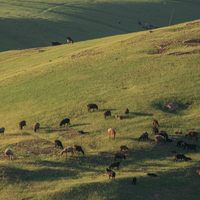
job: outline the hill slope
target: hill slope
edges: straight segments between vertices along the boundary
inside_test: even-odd
[[[134,0],[125,0],[121,1],[117,0],[94,1],[66,0],[49,1],[37,0],[32,1],[14,0],[10,1],[2,0],[0,2],[0,24],[1,28],[0,51],[31,48],[36,47],[50,46],[52,41],[58,41],[64,44],[66,43],[66,37],[71,36],[75,42],[88,40],[110,36],[141,31],[145,30],[143,27],[146,23],[148,28],[152,25],[158,27],[162,27],[199,19],[200,7],[200,2],[196,0],[167,1],[163,0],[142,0],[138,1]],[[139,20],[143,24],[141,25],[137,24]]]
[[[65,45],[4,52],[0,53],[0,76],[1,95],[0,102],[1,107],[0,122],[6,128],[5,134],[1,135],[0,154],[1,199],[82,199],[133,199],[150,199],[154,198],[167,199],[180,199],[199,199],[199,176],[196,172],[199,167],[199,141],[190,141],[183,137],[190,128],[199,131],[200,70],[198,61],[200,52],[199,39],[200,22],[196,21],[188,24],[180,24],[172,27],[156,29],[152,32],[147,31],[120,35],[83,42],[78,42],[72,45]],[[117,172],[115,180],[109,180],[105,170],[113,160],[113,151],[119,151],[119,145],[126,145],[131,149],[126,153],[127,159],[122,161],[119,170],[113,169]],[[182,130],[183,136],[174,136],[174,141],[170,143],[155,145],[152,130],[152,121],[155,117],[160,123],[160,129],[165,131],[171,136],[177,130]],[[75,144],[81,145],[86,155],[79,154],[60,156],[61,149],[55,148],[53,143],[55,139],[60,139],[65,147]],[[180,139],[197,144],[197,153],[176,147],[176,142]],[[170,102],[177,102],[181,110],[170,112],[163,110],[162,106]],[[174,154],[170,151],[176,151],[192,158],[192,161],[182,161],[174,162]],[[15,152],[15,159],[11,161],[4,157],[4,152],[8,147]],[[87,103],[97,103],[99,110],[92,112],[87,112]],[[111,127],[116,130],[116,140],[109,139],[107,131]],[[60,121],[68,117],[71,121],[71,125],[59,128]],[[149,140],[138,142],[139,136],[145,131],[149,133]],[[28,126],[19,131],[18,122],[25,119]],[[32,127],[35,122],[42,124],[38,132],[34,133]],[[104,119],[103,110],[111,110],[112,116]],[[138,177],[138,182],[135,186],[131,184],[131,177]],[[130,111],[129,116],[124,115],[123,111],[126,106]],[[147,176],[148,172],[158,174],[157,178]],[[118,114],[125,118],[117,121],[114,116]],[[80,129],[87,133],[83,135],[79,134]]]

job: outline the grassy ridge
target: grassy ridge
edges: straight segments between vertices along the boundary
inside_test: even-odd
[[[136,32],[146,30],[142,27],[147,23],[149,27],[150,24],[160,27],[164,27],[169,25],[171,16],[174,9],[171,25],[199,19],[199,11],[200,4],[198,0],[164,1],[166,0],[139,0],[141,1],[131,0],[122,1],[116,0],[108,0],[102,1],[96,0],[92,1],[68,0],[47,1],[37,0],[31,1],[13,0],[12,2],[4,0],[0,0],[0,24],[1,28],[0,51],[3,51],[15,49],[21,49],[37,47],[50,46],[52,41],[58,41],[64,44],[66,43],[66,37],[71,36],[75,42],[88,40],[121,34]],[[139,20],[143,25],[138,25]],[[118,23],[119,19],[122,23]]]
[[[155,198],[166,199],[170,198],[178,199],[199,198],[199,192],[195,189],[199,184],[199,176],[196,172],[199,166],[199,142],[192,141],[198,145],[196,154],[175,147],[175,142],[156,146],[153,142],[152,127],[152,119],[155,118],[160,122],[161,128],[171,135],[175,131],[181,129],[184,133],[193,128],[199,131],[199,93],[199,44],[195,42],[191,43],[183,43],[187,40],[199,38],[199,22],[188,25],[182,24],[166,28],[157,29],[151,33],[149,31],[115,36],[67,45],[4,52],[0,53],[1,65],[0,71],[1,105],[0,121],[2,126],[6,127],[5,135],[1,136],[0,153],[1,170],[0,177],[1,199],[69,199],[73,198],[82,199],[130,199],[134,196],[138,199],[150,199]],[[113,161],[113,152],[118,151],[120,145],[126,145],[131,149],[127,154],[128,159],[121,162],[120,170],[116,172],[116,180],[109,180],[105,170],[108,165]],[[53,143],[54,139],[60,139],[65,147],[76,143],[83,147],[86,155],[60,156],[61,150],[55,149]],[[174,156],[170,150],[175,150],[192,158],[191,162],[173,162]],[[171,113],[163,110],[161,106],[171,101],[177,102],[182,109]],[[2,155],[6,148],[10,148],[16,153],[16,160],[10,161]],[[118,121],[113,116],[117,114],[124,115],[123,111],[126,106],[130,109],[130,114],[125,119]],[[59,129],[59,121],[68,116],[71,120],[71,126]],[[88,113],[86,105],[89,103],[98,103],[99,111]],[[138,142],[138,137],[146,130],[150,135],[150,141]],[[107,129],[111,127],[117,131],[116,140],[108,139]],[[27,122],[27,126],[22,131],[18,129],[18,122],[24,118]],[[36,121],[40,122],[41,128],[37,133],[33,133],[32,126]],[[107,109],[111,110],[112,116],[104,119],[102,112]],[[152,182],[152,177],[147,177],[146,172],[152,172],[160,175]],[[138,184],[134,187],[131,183],[131,179],[135,175],[138,179]],[[78,130],[88,132],[84,135],[79,135]]]

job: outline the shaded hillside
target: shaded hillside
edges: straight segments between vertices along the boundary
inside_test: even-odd
[[[46,46],[50,46],[52,41],[58,41],[65,44],[67,36],[71,36],[75,42],[88,40],[115,35],[141,31],[145,30],[145,27],[151,28],[168,26],[170,24],[175,24],[198,19],[200,11],[200,3],[196,0],[169,1],[161,0],[138,1],[134,0],[118,1],[107,0],[103,1],[89,1],[70,0],[64,1],[60,0],[54,1],[34,1],[14,0],[12,1],[0,0],[0,24],[1,28],[0,47],[0,51],[4,51],[14,49],[22,49]],[[141,25],[137,24],[140,20]]]

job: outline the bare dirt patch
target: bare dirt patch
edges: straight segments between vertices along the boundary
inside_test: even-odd
[[[23,151],[27,151],[25,152],[36,155],[45,154],[53,154],[55,152],[54,143],[48,141],[44,139],[35,139],[26,141],[18,143],[17,143],[14,145],[13,146],[14,149],[19,149]]]
[[[171,49],[168,48],[166,49],[159,49],[152,53],[155,54],[161,54],[166,52]]]
[[[63,130],[67,132],[67,133],[60,135],[63,137],[70,139],[83,135],[81,134],[76,130],[72,128],[67,128],[65,129],[61,129]]]

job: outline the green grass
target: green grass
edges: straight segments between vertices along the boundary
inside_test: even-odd
[[[176,141],[184,136],[177,137],[174,142],[165,144],[155,145],[152,133],[152,119],[157,119],[161,125],[160,129],[171,135],[176,131],[182,129],[183,135],[192,128],[199,131],[200,90],[199,43],[188,44],[183,41],[199,38],[200,24],[195,22],[189,25],[181,24],[165,28],[156,29],[151,33],[147,31],[120,35],[60,46],[8,51],[0,53],[0,84],[1,94],[0,103],[1,107],[0,120],[0,125],[6,127],[5,134],[0,136],[1,140],[0,149],[0,180],[1,199],[69,199],[74,198],[82,200],[97,199],[150,199],[155,198],[164,199],[199,199],[199,176],[196,172],[199,167],[199,141],[191,141],[197,144],[197,153],[189,152],[175,146]],[[109,180],[105,170],[113,160],[113,151],[119,151],[119,145],[126,145],[131,149],[126,154],[128,159],[121,162],[120,171],[116,170],[116,180]],[[55,148],[53,143],[55,139],[60,139],[65,147],[75,144],[81,145],[86,155],[60,156],[61,150]],[[182,153],[193,159],[189,162],[179,161],[175,164],[172,149]],[[162,109],[162,106],[170,102],[177,102],[181,109],[173,112],[168,112]],[[3,155],[6,148],[12,149],[15,154],[15,160],[10,161]],[[71,126],[59,129],[59,122],[66,117],[70,118]],[[109,140],[107,130],[110,126],[116,130],[116,140]],[[123,111],[127,106],[131,113],[122,120],[116,120],[114,116],[118,114],[124,116]],[[146,131],[150,134],[150,141],[138,142],[139,136]],[[99,111],[87,112],[87,103],[97,103]],[[26,120],[27,126],[22,131],[17,127],[20,120]],[[32,127],[35,122],[39,122],[41,126],[40,130],[34,134]],[[104,119],[103,110],[111,109],[112,116]],[[134,175],[139,179],[136,186],[131,185],[131,179]],[[148,172],[159,174],[157,178],[147,177]],[[168,49],[164,53],[153,54],[160,49]],[[84,135],[79,135],[78,130],[88,132]],[[180,56],[172,54],[176,52],[181,52]]]
[[[24,49],[28,48],[50,46],[52,41],[58,41],[64,44],[66,43],[66,37],[70,35],[75,42],[83,41],[122,34],[124,34],[146,30],[142,27],[146,24],[156,25],[158,27],[165,27],[169,25],[171,17],[172,15],[171,25],[195,20],[199,19],[200,5],[199,0],[185,0],[177,1],[155,0],[106,0],[102,1],[96,0],[91,1],[73,0],[53,0],[49,1],[39,0],[30,1],[16,0],[9,1],[5,0],[0,0],[0,25],[1,29],[0,48],[0,52],[15,49]],[[139,20],[143,24],[141,25],[137,24]],[[118,23],[119,19],[122,23]]]

